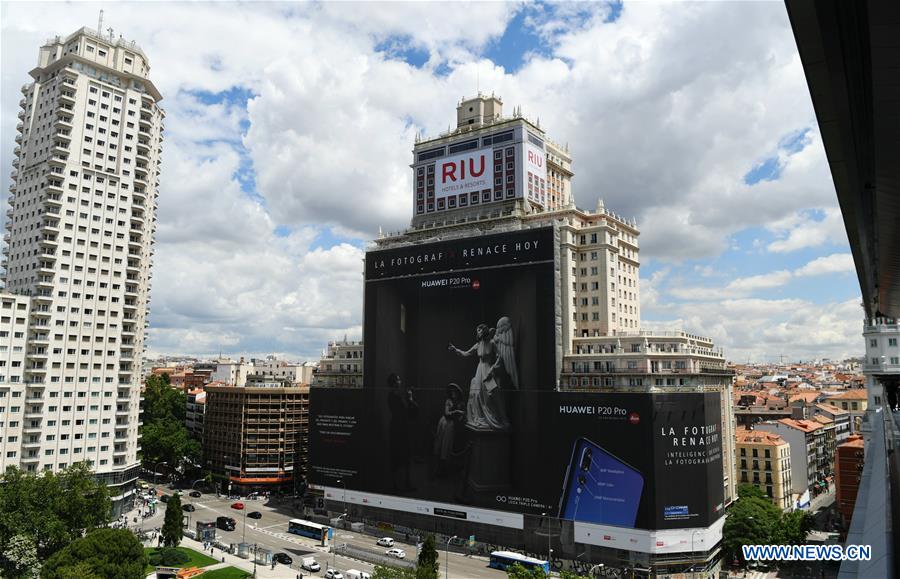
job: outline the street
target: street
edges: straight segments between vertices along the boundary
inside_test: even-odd
[[[371,573],[374,566],[370,563],[331,554],[328,546],[322,547],[318,541],[287,533],[288,521],[293,518],[302,518],[286,503],[280,504],[274,501],[258,500],[242,500],[245,506],[244,510],[235,510],[230,507],[236,501],[205,494],[198,498],[190,498],[185,490],[181,496],[182,504],[194,504],[196,511],[183,513],[189,522],[187,528],[194,529],[198,521],[215,522],[217,516],[229,516],[236,520],[235,531],[216,530],[217,541],[226,544],[237,544],[243,542],[254,544],[273,553],[284,552],[293,558],[292,568],[299,572],[300,561],[303,557],[314,556],[323,569],[314,576],[322,576],[326,568],[333,566],[340,570],[355,569]],[[441,577],[448,570],[449,577],[503,579],[506,575],[501,571],[489,568],[485,557],[470,557],[451,552],[449,556],[449,569],[446,552],[438,547]],[[346,544],[383,554],[387,549],[376,545],[377,537],[335,528],[334,544]],[[156,512],[152,517],[133,523],[134,512],[130,513],[129,525],[148,530],[162,527],[166,503],[158,502]],[[405,550],[407,560],[416,560],[416,546],[397,541],[394,546]],[[262,514],[262,519],[252,519],[244,515],[257,510]],[[172,490],[159,486],[157,491],[171,494]]]

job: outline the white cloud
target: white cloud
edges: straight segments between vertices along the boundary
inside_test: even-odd
[[[673,317],[666,321],[648,321],[643,324],[646,329],[675,329],[688,328],[692,331],[713,338],[717,346],[724,347],[727,359],[735,361],[777,361],[782,354],[789,360],[823,358],[842,359],[863,354],[864,345],[860,337],[860,321],[864,315],[858,299],[822,304],[800,299],[733,299],[718,302],[686,303],[674,307]]]
[[[798,276],[812,276],[836,273],[846,273],[855,271],[855,266],[853,260],[852,255],[848,253],[841,253],[817,258],[809,262],[794,273]]]
[[[609,7],[576,5],[532,6],[486,2],[461,9],[457,4],[416,3],[218,4],[167,2],[106,5],[5,3],[2,8],[2,106],[0,118],[0,196],[5,200],[19,93],[44,38],[91,23],[102,6],[110,23],[149,54],[152,79],[164,95],[167,118],[151,322],[152,350],[193,353],[277,351],[312,357],[328,338],[359,337],[362,320],[361,250],[355,245],[332,245],[323,229],[360,240],[407,225],[411,210],[410,151],[416,131],[435,136],[455,120],[455,102],[479,85],[504,97],[508,111],[519,104],[573,154],[578,205],[592,208],[601,195],[611,210],[640,220],[642,254],[666,261],[718,255],[736,230],[775,223],[773,252],[847,240],[834,232],[835,198],[819,136],[813,128],[807,148],[784,158],[781,179],[747,186],[742,176],[760,160],[774,153],[783,135],[816,124],[784,6],[770,3],[625,4],[618,22],[603,23]],[[522,69],[512,72],[486,59],[481,53],[499,39],[516,11],[524,9],[546,45],[531,51]],[[701,299],[729,299],[779,285],[783,272],[733,280]],[[428,51],[428,62],[420,69],[376,51],[378,44]],[[642,292],[660,308],[678,304],[663,304],[662,277],[653,276]],[[237,175],[253,168],[256,195],[245,194]],[[233,90],[254,96],[246,103],[205,97]],[[810,207],[826,211],[825,227],[810,216]],[[272,233],[278,226],[291,233],[286,238]]]
[[[750,296],[760,291],[784,287],[796,278],[853,272],[855,268],[851,254],[832,254],[832,255],[816,258],[795,270],[779,270],[751,276],[734,279],[724,286],[690,286],[674,285],[668,289],[668,294],[681,300],[698,301],[718,300]],[[653,284],[653,296],[654,304],[647,304],[651,306],[659,302],[660,291],[657,284]]]
[[[819,220],[809,211],[802,211],[788,215],[770,224],[766,227],[780,238],[772,242],[768,246],[769,251],[781,253],[828,244],[848,244],[846,233],[841,212],[837,207],[827,207],[820,210],[825,215]]]

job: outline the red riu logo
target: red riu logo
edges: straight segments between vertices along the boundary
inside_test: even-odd
[[[633,425],[636,425],[640,423],[640,417],[638,413],[636,412],[632,412],[628,414],[628,422]]]
[[[472,289],[476,289],[476,290],[480,288],[480,283],[478,279],[472,281]]]
[[[468,161],[468,177],[478,177],[484,174],[486,162],[484,154],[478,156],[479,166],[477,171],[475,165],[475,158],[464,159],[456,162],[444,162],[441,167],[442,177],[442,182],[464,180],[467,178],[467,165],[466,161]]]

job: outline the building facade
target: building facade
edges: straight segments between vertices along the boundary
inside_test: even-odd
[[[254,379],[242,387],[219,385],[207,385],[202,443],[204,463],[223,483],[223,492],[231,491],[244,493],[263,490],[289,491],[305,476],[308,452],[309,404],[309,387],[270,377]]]
[[[313,374],[313,385],[320,386],[362,387],[364,350],[362,341],[349,341],[345,340],[341,341],[330,342]]]
[[[777,434],[787,441],[791,449],[791,456],[793,493],[799,497],[801,506],[805,501],[804,496],[813,496],[820,492],[827,477],[833,470],[833,455],[830,459],[826,454],[826,440],[825,429],[820,422],[813,420],[780,419],[780,420],[756,424],[753,429]]]
[[[292,384],[304,384],[309,385],[312,380],[314,366],[308,363],[293,364],[271,357],[264,359],[252,359],[248,361],[241,357],[239,361],[227,360],[220,360],[215,365],[215,370],[211,372],[210,380],[220,382],[234,386],[245,386],[250,376],[267,376],[285,380]]]
[[[812,410],[814,416],[824,416],[831,419],[835,425],[835,444],[839,445],[847,441],[851,435],[851,429],[850,412],[837,407],[831,404],[820,403],[815,405]]]
[[[900,398],[897,393],[900,386],[900,319],[884,317],[866,319],[863,330],[866,347],[866,357],[863,367],[866,383],[867,399],[861,407],[861,411],[871,408],[876,408],[885,403],[892,409],[900,409]],[[859,412],[851,411],[853,421],[858,422]],[[854,427],[854,433],[859,432],[858,428]],[[858,400],[849,400],[851,403]]]
[[[37,67],[30,72],[33,80],[22,87],[5,242],[3,282],[11,300],[31,299],[27,323],[0,341],[0,347],[24,348],[25,364],[0,390],[24,399],[21,415],[3,422],[22,424],[14,446],[5,441],[0,460],[0,469],[14,464],[28,471],[56,470],[80,461],[89,461],[100,479],[109,483],[116,510],[131,490],[138,474],[140,381],[149,296],[164,113],[158,104],[162,97],[149,78],[149,60],[137,44],[83,28],[68,36],[53,38],[40,48]],[[25,345],[7,341],[24,331]]]
[[[869,389],[856,388],[848,390],[825,398],[825,402],[848,412],[850,421],[851,433],[856,434],[860,433],[863,417],[865,416],[868,405]],[[889,377],[885,377],[886,382],[890,381]]]
[[[656,574],[693,572],[704,577],[719,570],[724,508],[735,498],[734,426],[731,411],[733,374],[710,339],[684,332],[641,332],[638,229],[636,223],[607,209],[601,200],[592,211],[577,208],[571,189],[572,160],[566,148],[554,144],[542,127],[516,111],[504,118],[501,99],[480,94],[457,104],[457,128],[431,139],[417,138],[413,151],[413,215],[409,229],[375,239],[366,260],[366,278],[384,285],[367,285],[364,332],[368,354],[355,377],[363,392],[357,398],[388,403],[389,424],[374,429],[370,438],[390,434],[387,448],[392,468],[414,454],[411,469],[420,471],[433,451],[441,455],[427,483],[439,494],[449,486],[438,475],[453,467],[451,455],[398,433],[407,426],[397,416],[437,389],[429,377],[449,353],[472,357],[479,346],[431,345],[434,333],[484,337],[486,331],[510,341],[511,325],[518,324],[522,346],[541,360],[519,360],[523,368],[552,366],[547,406],[561,396],[596,404],[640,404],[646,423],[635,413],[629,414],[632,425],[651,425],[658,417],[646,408],[680,407],[677,399],[705,401],[692,412],[671,411],[665,415],[701,421],[722,453],[714,459],[713,496],[725,498],[703,508],[706,524],[642,522],[641,529],[612,528],[559,517],[538,516],[495,491],[487,500],[507,500],[486,510],[462,498],[415,500],[402,492],[411,487],[403,468],[375,484],[393,488],[384,496],[360,488],[353,457],[326,452],[311,469],[325,473],[311,482],[328,500],[349,503],[352,514],[448,535],[470,535],[502,545],[552,543],[555,554]],[[355,372],[355,359],[332,354],[322,359],[313,384],[314,411],[330,415],[334,429],[364,430],[358,420],[347,416],[357,401],[352,391],[318,387],[337,385],[331,376]],[[464,290],[499,296],[477,316],[500,319],[492,330],[484,322],[463,330],[446,313],[461,300],[480,300]],[[471,495],[487,496],[485,489],[504,488],[506,459],[462,482]],[[468,428],[479,441],[470,448],[468,460],[476,461],[514,442],[480,436],[477,416],[467,414]],[[441,408],[453,408],[454,387],[474,393],[485,374],[451,380]],[[534,279],[514,268],[539,252],[541,267],[552,261],[552,269]],[[460,286],[442,302],[424,302],[424,294],[413,293],[423,288],[448,287]],[[522,319],[553,317],[552,327],[537,338]],[[383,394],[405,380],[414,381],[405,399]],[[422,274],[421,286],[399,288],[406,278]],[[519,414],[542,411],[522,400]],[[500,410],[495,424],[502,431],[508,425]],[[536,313],[541,304],[555,304],[555,311]],[[459,260],[443,270],[432,261]],[[529,280],[503,294],[518,278]],[[667,483],[655,479],[645,492]],[[446,433],[449,416],[436,429]],[[670,442],[664,437],[650,442],[661,445]],[[390,357],[398,370],[384,366]],[[424,421],[418,417],[409,419],[418,426]],[[492,265],[506,268],[502,276]],[[431,441],[433,431],[420,437]]]
[[[847,441],[837,447],[836,452],[836,496],[837,508],[842,517],[845,528],[849,528],[855,506],[865,459],[864,441],[861,435],[854,435]]]
[[[202,389],[193,389],[186,392],[186,404],[185,423],[190,437],[201,442],[203,437],[204,422],[206,403],[206,392]]]
[[[793,510],[790,445],[779,435],[763,431],[738,428],[735,435],[735,447],[737,455],[738,484],[753,484],[769,497],[773,503],[784,511]]]

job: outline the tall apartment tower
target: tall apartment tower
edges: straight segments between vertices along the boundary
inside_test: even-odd
[[[90,461],[99,478],[109,485],[116,509],[130,493],[139,471],[139,419],[141,364],[147,320],[164,112],[157,104],[162,97],[149,78],[148,56],[133,42],[83,28],[68,36],[53,38],[40,48],[38,66],[29,72],[33,80],[22,87],[5,236],[0,359],[8,358],[6,367],[0,368],[0,469],[12,465],[28,471],[56,470],[81,461]]]

